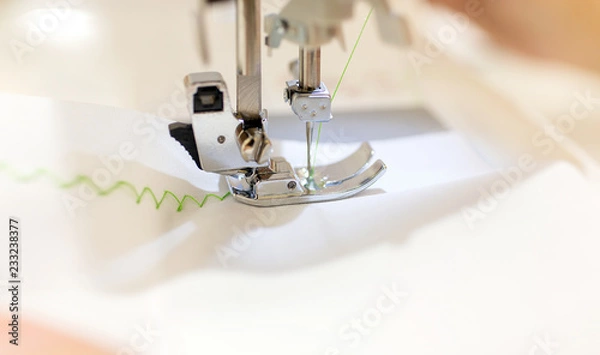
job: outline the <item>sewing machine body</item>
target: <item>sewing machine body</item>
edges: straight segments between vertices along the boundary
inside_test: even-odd
[[[327,166],[315,167],[315,126],[332,120],[331,93],[321,79],[321,46],[337,38],[343,43],[342,22],[352,17],[354,1],[346,0],[324,1],[314,0],[292,0],[277,14],[268,14],[264,21],[264,43],[271,48],[278,48],[285,39],[300,46],[297,63],[290,66],[297,79],[285,82],[284,98],[296,116],[306,124],[307,167],[295,169],[284,158],[271,157],[272,145],[268,135],[268,112],[262,106],[262,71],[261,50],[263,34],[260,0],[236,0],[237,50],[236,108],[232,108],[225,82],[220,74],[212,72],[191,74],[186,77],[185,82],[192,123],[175,123],[170,126],[171,136],[184,146],[199,168],[205,171],[225,175],[232,193],[237,200],[257,206],[268,206],[326,201],[349,197],[368,188],[387,170],[382,160],[373,160],[374,153],[368,144],[363,144],[360,149],[343,161]],[[393,15],[385,0],[371,0],[383,40],[400,45],[408,44],[408,28],[401,18]],[[202,57],[208,58],[205,45],[201,45]]]

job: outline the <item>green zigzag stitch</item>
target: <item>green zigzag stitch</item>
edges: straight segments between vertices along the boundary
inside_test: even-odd
[[[230,191],[222,196],[214,194],[206,194],[201,201],[190,195],[185,195],[181,198],[171,191],[165,190],[160,200],[152,189],[146,185],[140,193],[132,183],[120,180],[107,189],[103,189],[96,184],[90,177],[83,175],[78,175],[72,180],[67,182],[45,169],[38,169],[27,175],[21,175],[15,172],[4,163],[0,163],[0,171],[4,171],[11,175],[17,182],[26,183],[34,181],[42,177],[46,177],[53,181],[60,189],[69,189],[82,184],[88,185],[91,188],[100,196],[107,196],[117,190],[124,188],[128,189],[134,193],[136,197],[136,204],[140,204],[145,195],[150,195],[155,204],[157,210],[159,210],[169,195],[177,204],[177,213],[182,211],[186,200],[192,201],[200,208],[204,207],[208,200],[212,198],[222,201],[231,195]]]

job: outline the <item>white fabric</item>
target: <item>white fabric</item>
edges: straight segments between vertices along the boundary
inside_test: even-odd
[[[23,226],[23,315],[105,344],[110,343],[126,354],[139,327],[157,329],[143,349],[148,354],[364,354],[387,353],[428,354],[541,354],[544,343],[557,353],[597,354],[600,325],[600,284],[596,282],[600,267],[598,260],[600,193],[593,183],[571,164],[556,163],[528,173],[478,219],[470,221],[464,214],[481,204],[481,189],[488,189],[501,177],[454,132],[444,132],[371,142],[389,166],[389,173],[368,192],[355,198],[331,203],[262,209],[241,205],[230,198],[222,202],[211,200],[201,210],[189,202],[180,213],[170,199],[158,211],[148,196],[137,206],[130,190],[121,189],[106,197],[89,195],[78,187],[60,190],[45,177],[28,184],[15,182],[14,173],[0,172],[1,216],[20,216]],[[0,106],[7,118],[0,133],[1,159],[21,173],[45,166],[66,181],[78,174],[95,174],[108,167],[101,161],[132,145],[137,153],[110,177],[111,181],[128,180],[138,187],[151,186],[160,196],[166,187],[180,196],[189,194],[200,197],[206,192],[225,193],[225,187],[218,177],[198,171],[184,151],[167,136],[165,122],[131,111],[7,95],[1,95]],[[280,151],[293,160],[302,161],[303,142],[277,142]],[[323,152],[342,152],[353,145],[332,145],[322,144]],[[351,327],[356,318],[365,329],[363,334]],[[0,243],[1,255],[6,255],[6,243]],[[376,308],[384,303],[386,312]]]

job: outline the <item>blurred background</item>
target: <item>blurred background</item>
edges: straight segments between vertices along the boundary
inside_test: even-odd
[[[186,116],[185,108],[178,107],[177,114],[160,106],[175,93],[180,92],[184,76],[191,72],[208,70],[221,72],[229,85],[231,95],[235,95],[235,2],[209,6],[205,12],[210,63],[203,64],[200,57],[198,28],[196,20],[198,13],[198,0],[104,1],[70,1],[66,10],[59,5],[65,1],[21,1],[1,0],[0,7],[0,91],[128,108],[164,116]],[[344,81],[344,94],[337,99],[338,110],[363,108],[368,105],[376,107],[413,106],[418,104],[413,67],[407,65],[402,51],[383,44],[379,38],[375,20],[367,28],[359,51],[354,58],[351,71]],[[297,47],[285,42],[281,48],[272,51],[270,56],[264,48],[263,58],[264,70],[264,107],[275,113],[289,112],[289,106],[283,102],[281,95],[285,82],[291,78],[287,64],[297,57]],[[369,5],[360,3],[356,8],[354,20],[345,24],[345,52],[336,41],[323,49],[323,80],[333,89],[342,71],[355,40],[369,10]],[[264,0],[263,13],[278,11],[286,0]],[[410,2],[398,2],[400,12],[408,6]],[[64,17],[58,21],[49,18],[49,14]],[[27,47],[16,49],[21,44]]]
[[[36,330],[65,345],[64,334],[119,350],[138,337],[140,327],[160,327],[160,340],[148,353],[165,354],[197,354],[199,349],[212,349],[211,353],[285,353],[337,355],[327,347],[333,343],[348,353],[372,354],[401,349],[410,354],[505,354],[533,354],[541,334],[557,335],[566,354],[597,354],[598,329],[597,232],[598,189],[587,185],[592,174],[582,166],[597,166],[600,159],[600,108],[594,105],[561,142],[549,153],[532,144],[532,138],[544,133],[544,126],[569,113],[579,94],[600,98],[600,82],[597,76],[562,64],[532,60],[497,46],[473,23],[421,0],[390,1],[394,11],[405,15],[415,36],[412,48],[395,48],[381,42],[374,17],[366,28],[335,102],[328,143],[346,153],[350,144],[368,139],[390,168],[371,194],[336,203],[261,210],[274,213],[273,221],[230,199],[203,209],[189,208],[178,214],[169,203],[159,211],[148,199],[136,206],[133,195],[120,191],[105,199],[93,194],[74,218],[63,203],[66,191],[81,199],[81,189],[59,190],[43,181],[24,184],[2,176],[3,213],[21,215],[28,225],[26,317],[47,327],[31,328],[25,339],[34,339]],[[83,104],[66,104],[48,100],[0,96],[6,115],[0,119],[0,157],[29,168],[48,167],[68,178],[106,168],[102,160],[115,155],[124,142],[134,145],[140,154],[113,177],[161,191],[169,187],[179,195],[224,190],[217,175],[200,173],[188,156],[170,141],[162,120],[149,141],[131,131],[149,115],[172,119],[188,117],[182,81],[189,72],[221,71],[235,97],[235,15],[233,3],[215,4],[204,10],[211,63],[200,61],[197,0],[0,0],[0,93],[35,96]],[[287,64],[297,58],[297,47],[284,42],[281,48],[263,52],[263,105],[274,116],[288,116],[289,127],[278,122],[268,127],[286,142],[277,149],[303,163],[303,128],[282,98],[282,88],[291,77]],[[408,302],[354,352],[336,332],[380,297],[380,288],[397,286],[411,293]],[[352,20],[344,24],[345,48],[336,41],[323,48],[323,80],[332,90],[341,75],[352,47],[371,8],[361,1]],[[483,196],[529,153],[540,165],[509,188],[509,193],[471,229],[463,214],[464,207],[480,206]],[[238,243],[250,229],[258,236],[225,267],[217,249]],[[264,13],[277,12],[286,0],[262,0]],[[61,170],[74,152],[74,170]]]
[[[181,91],[182,78],[190,72],[210,70],[220,71],[229,84],[231,95],[235,95],[235,65],[234,50],[235,40],[234,3],[210,5],[205,12],[210,63],[204,65],[200,58],[197,18],[199,9],[197,0],[135,0],[113,1],[73,0],[0,0],[0,91],[133,109],[171,118],[188,115],[183,107],[176,107],[176,112],[163,106]],[[449,56],[466,65],[481,78],[498,88],[504,93],[551,114],[568,104],[572,92],[581,84],[589,86],[590,77],[568,68],[546,63],[532,62],[497,49],[474,25],[457,22],[450,13],[433,8],[422,0],[391,1],[394,10],[407,16],[414,32],[415,45],[424,48],[434,42],[440,44],[440,31],[451,25],[457,35],[440,45],[439,57]],[[343,94],[336,99],[336,110],[341,111],[382,107],[417,106],[422,103],[423,93],[418,89],[420,72],[406,51],[381,43],[374,20],[370,22],[343,86]],[[297,48],[286,42],[270,54],[264,49],[264,106],[274,114],[290,112],[280,95],[284,82],[290,78],[287,63],[297,57]],[[337,41],[323,48],[323,79],[331,88],[336,83],[369,9],[367,4],[358,2],[353,20],[345,24],[345,52]],[[275,12],[283,6],[286,0],[263,0],[263,13]]]

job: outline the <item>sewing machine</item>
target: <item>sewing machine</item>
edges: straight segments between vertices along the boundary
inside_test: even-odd
[[[295,78],[285,83],[283,97],[297,117],[306,124],[306,167],[295,168],[283,157],[271,157],[272,143],[268,135],[268,112],[262,106],[262,79],[261,46],[263,42],[260,0],[236,0],[237,57],[236,108],[232,107],[226,84],[221,74],[214,72],[194,73],[185,78],[191,122],[177,122],[169,126],[171,136],[184,146],[200,170],[224,175],[234,198],[244,203],[260,206],[269,206],[308,203],[341,199],[357,194],[375,183],[387,170],[382,160],[374,160],[374,151],[368,143],[363,143],[358,150],[342,161],[324,166],[315,167],[315,127],[332,120],[331,93],[321,79],[321,47],[334,39],[343,41],[342,22],[352,17],[354,0],[292,0],[277,14],[269,14],[264,19],[265,45],[271,48],[278,48],[284,39],[299,45],[298,59],[290,65]],[[407,45],[409,38],[408,29],[402,18],[392,14],[386,0],[369,0],[376,15],[381,36],[387,42],[399,45]]]

